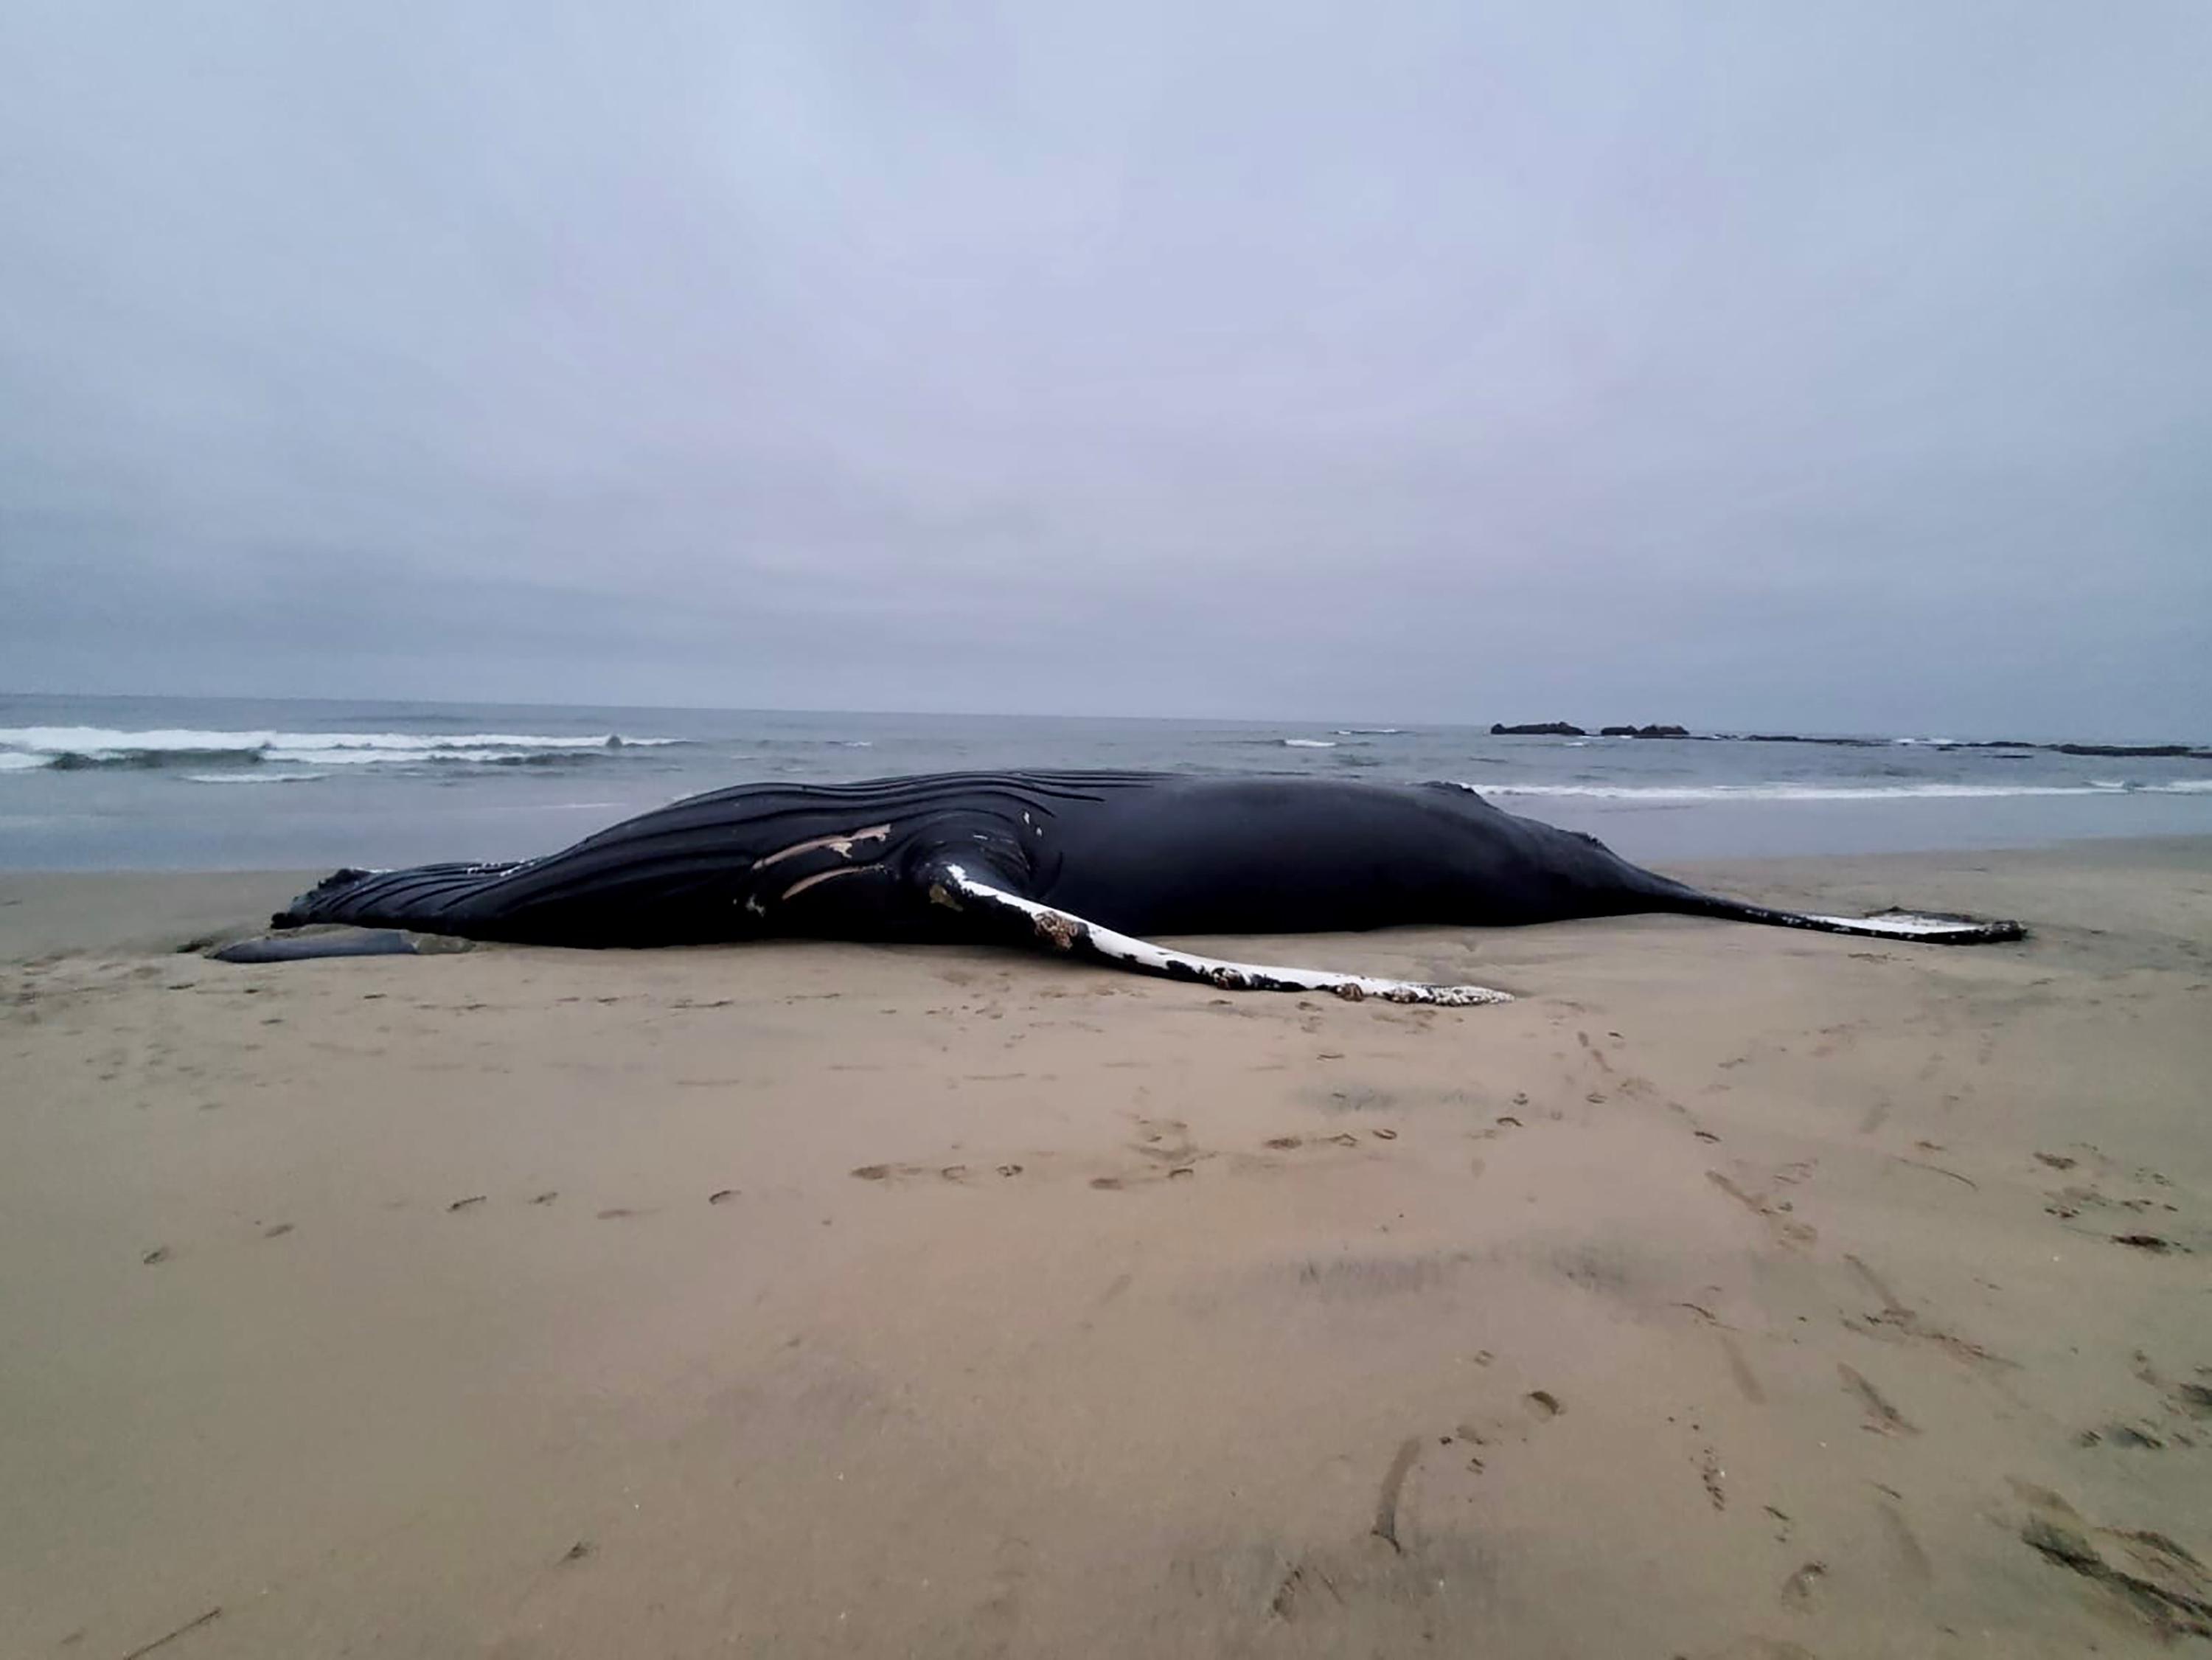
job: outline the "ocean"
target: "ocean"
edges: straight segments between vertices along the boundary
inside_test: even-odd
[[[630,814],[711,787],[757,780],[830,781],[972,768],[1109,768],[1469,782],[1510,810],[1593,833],[1636,860],[2014,847],[2087,837],[2212,833],[2212,758],[2066,754],[2033,744],[1967,748],[1974,734],[1825,734],[1834,742],[1492,735],[1484,727],[310,701],[0,696],[0,869],[298,869],[527,856],[554,849]]]

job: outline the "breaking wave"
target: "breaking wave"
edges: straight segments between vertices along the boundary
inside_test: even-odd
[[[1659,804],[1683,804],[1732,801],[1816,801],[2124,796],[2132,794],[2190,794],[2212,793],[2212,778],[2139,784],[2118,781],[2094,781],[2087,784],[1987,785],[1935,782],[1893,785],[1826,784],[1771,782],[1695,786],[1650,786],[1574,783],[1486,784],[1478,787],[1482,794],[1626,800]]]
[[[222,773],[188,773],[182,775],[187,782],[218,785],[299,783],[321,781],[329,775],[321,772],[273,770],[264,768],[251,770]]]
[[[85,727],[0,728],[0,770],[198,768],[222,765],[258,769],[271,764],[294,767],[464,765],[515,766],[579,764],[635,748],[659,748],[683,743],[676,739],[466,733],[449,736],[395,733],[167,730],[127,731]],[[223,777],[268,777],[258,770]],[[193,774],[198,782],[217,774]]]

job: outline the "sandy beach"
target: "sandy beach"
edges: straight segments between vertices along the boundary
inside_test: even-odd
[[[10,1656],[439,1656],[1459,1654],[1688,1657],[2148,1654],[2212,1631],[2212,841],[1685,868],[1707,886],[1822,910],[1909,903],[2026,920],[2027,944],[1953,952],[1677,918],[1223,944],[1226,954],[1506,987],[1520,1001],[1462,1012],[1229,994],[989,952],[796,945],[642,955],[519,950],[240,969],[176,952],[186,939],[248,926],[302,885],[299,876],[0,876],[0,1651]]]

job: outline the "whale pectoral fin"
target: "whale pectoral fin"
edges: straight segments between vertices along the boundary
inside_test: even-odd
[[[1466,1006],[1511,1001],[1509,993],[1472,985],[1435,985],[1295,967],[1237,963],[1177,951],[1111,930],[1069,912],[1034,901],[976,878],[957,863],[939,863],[925,873],[931,899],[955,909],[972,909],[1002,919],[1039,943],[1060,952],[1133,971],[1236,989],[1328,993],[1353,1000],[1371,997],[1400,1003]]]
[[[420,936],[398,930],[349,928],[312,929],[291,935],[265,935],[235,940],[206,952],[212,960],[243,964],[268,964],[340,958],[434,954],[469,949],[467,941],[437,936]]]

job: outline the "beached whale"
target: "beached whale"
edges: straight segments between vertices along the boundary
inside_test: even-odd
[[[1633,913],[1671,912],[1887,939],[1964,945],[2021,939],[2019,923],[1897,911],[1853,919],[1778,911],[1705,893],[1620,860],[1595,838],[1505,812],[1463,784],[1370,784],[1285,776],[1210,776],[1110,772],[979,772],[896,778],[850,785],[744,785],[690,798],[614,825],[557,853],[526,861],[337,873],[272,919],[278,930],[335,923],[477,939],[580,947],[649,947],[804,936],[877,941],[1017,941],[1131,970],[1234,988],[1311,991],[1456,1006],[1507,1000],[1503,992],[1214,959],[1151,943],[1151,935],[1331,932],[1410,925],[1510,926]],[[276,936],[228,948],[234,961],[335,955],[344,936]]]

